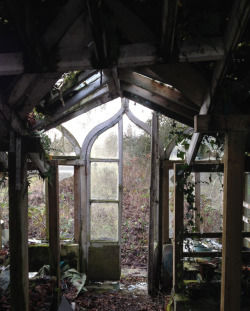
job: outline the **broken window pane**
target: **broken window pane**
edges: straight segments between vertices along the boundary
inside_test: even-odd
[[[115,241],[118,241],[118,203],[91,203],[91,214],[90,218],[91,228],[91,240]]]
[[[100,135],[98,137],[95,141],[92,147],[91,152],[91,158],[95,158],[114,159],[118,159],[118,125],[116,124],[115,126],[109,129]]]
[[[100,200],[100,199],[109,200],[118,200],[118,163],[108,162],[92,162],[91,165],[91,199]]]

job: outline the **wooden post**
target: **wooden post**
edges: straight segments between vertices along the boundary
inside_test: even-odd
[[[52,160],[50,163],[51,169],[50,167],[51,173],[51,178],[48,182],[48,190],[49,212],[49,252],[50,270],[50,274],[56,277],[56,290],[54,293],[54,300],[53,305],[56,311],[59,303],[60,274],[60,247],[59,224],[59,183],[58,164],[56,160]]]
[[[10,240],[10,280],[11,302],[11,311],[29,311],[29,298],[28,294],[29,290],[28,275],[28,193],[27,170],[27,155],[23,147],[21,138],[12,138],[11,147],[9,154],[8,152],[9,182],[9,218]]]
[[[221,311],[231,311],[240,310],[241,277],[241,262],[242,240],[242,207],[243,199],[244,177],[244,167],[245,133],[237,132],[226,133],[224,164],[224,191],[223,214],[223,231],[222,238],[223,242],[222,263],[221,299]]]
[[[156,113],[154,113],[152,119],[151,151],[151,171],[150,194],[150,207],[149,230],[149,236],[148,259],[148,293],[153,296],[157,294],[159,289],[159,279],[160,275],[162,247],[161,239],[162,229],[159,219],[161,215],[160,216],[159,209],[159,161],[158,156],[159,152],[158,141],[158,119]]]
[[[169,166],[168,166],[166,161],[162,161],[161,170],[161,191],[160,195],[161,197],[162,215],[162,241],[163,245],[168,243],[170,242],[169,235]]]
[[[180,173],[181,168],[182,164],[174,164],[174,227],[173,250],[173,288],[175,293],[179,293],[182,288],[183,278],[183,263],[182,259],[183,249],[183,240],[182,235],[184,223],[183,221],[184,213],[184,199],[183,186],[181,182],[182,175]]]
[[[87,167],[85,164],[84,166],[80,166],[80,170],[81,190],[81,210],[80,231],[80,236],[81,238],[79,243],[80,245],[80,271],[84,273],[88,272],[87,271],[88,251],[89,236],[88,238],[89,224],[89,213],[87,201],[88,199],[88,188],[87,190],[88,180]]]
[[[195,174],[195,209],[196,207],[195,216],[195,226],[197,230],[197,232],[200,232],[200,207],[201,197],[200,177],[200,173],[198,172],[196,173]]]
[[[74,166],[74,239],[76,243],[79,243],[80,239],[80,231],[81,213],[81,178],[80,171],[81,173],[80,166]]]
[[[45,227],[46,235],[46,240],[49,240],[49,203],[48,186],[48,179],[46,178],[44,182],[45,184],[45,201],[46,217],[46,229]]]

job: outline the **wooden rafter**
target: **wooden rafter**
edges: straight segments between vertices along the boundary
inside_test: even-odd
[[[139,96],[161,107],[161,108],[173,111],[175,114],[179,114],[188,118],[192,121],[194,114],[194,112],[186,107],[180,105],[169,100],[168,99],[153,93],[147,90],[137,86],[128,84],[129,83],[122,82],[122,91],[126,91]]]
[[[47,130],[51,129],[80,115],[89,111],[90,110],[110,101],[118,97],[118,95],[115,97],[109,94],[109,91],[107,86],[95,94],[96,95],[91,96],[91,100],[86,99],[80,106],[73,110],[58,116],[47,122],[40,122],[33,128],[36,129],[43,129],[47,131]]]
[[[204,77],[193,68],[190,64],[186,63],[175,63],[173,64],[157,64],[147,67],[137,68],[133,69],[137,72],[156,80],[161,81],[167,84],[172,86],[185,95],[185,97],[189,99],[193,102],[199,107],[202,105],[206,91],[208,88],[208,84]]]
[[[164,84],[161,82],[157,82],[154,80],[144,76],[140,75],[137,73],[123,69],[119,69],[119,76],[122,81],[135,85],[155,94],[163,97],[170,101],[175,103],[177,104],[198,112],[198,107],[192,102],[183,96],[179,91],[168,85]]]
[[[169,60],[170,57],[173,50],[174,37],[175,33],[175,28],[176,20],[178,9],[178,1],[176,0],[164,0],[163,2],[162,15],[162,24],[161,45],[161,54],[164,60]]]

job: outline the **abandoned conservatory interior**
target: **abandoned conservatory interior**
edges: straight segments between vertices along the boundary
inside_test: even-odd
[[[0,0],[0,262],[0,310],[24,311],[33,310],[201,310],[242,311],[250,310],[250,67],[250,2],[246,0],[22,0]]]

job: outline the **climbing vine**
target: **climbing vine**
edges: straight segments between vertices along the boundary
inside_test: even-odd
[[[181,168],[178,173],[181,178],[180,187],[182,187],[187,204],[186,208],[186,212],[184,216],[185,222],[185,226],[183,229],[183,234],[190,232],[196,232],[197,230],[194,219],[195,217],[195,212],[197,212],[197,208],[195,206],[195,194],[194,196],[196,182],[193,180],[192,176],[191,167],[185,162],[186,158],[186,154],[190,144],[191,134],[184,132],[185,128],[179,125],[173,120],[172,126],[172,130],[169,134],[173,137],[176,137],[177,154],[177,158],[183,161]],[[219,161],[222,157],[224,150],[224,135],[217,132],[213,137],[206,135],[204,135],[197,157],[210,159],[214,158]],[[202,181],[198,182],[208,184],[212,182],[212,178],[210,173],[207,181]],[[201,214],[196,214],[197,217],[199,217],[201,223],[203,223],[203,218]],[[218,173],[220,182],[222,186],[222,174]]]

